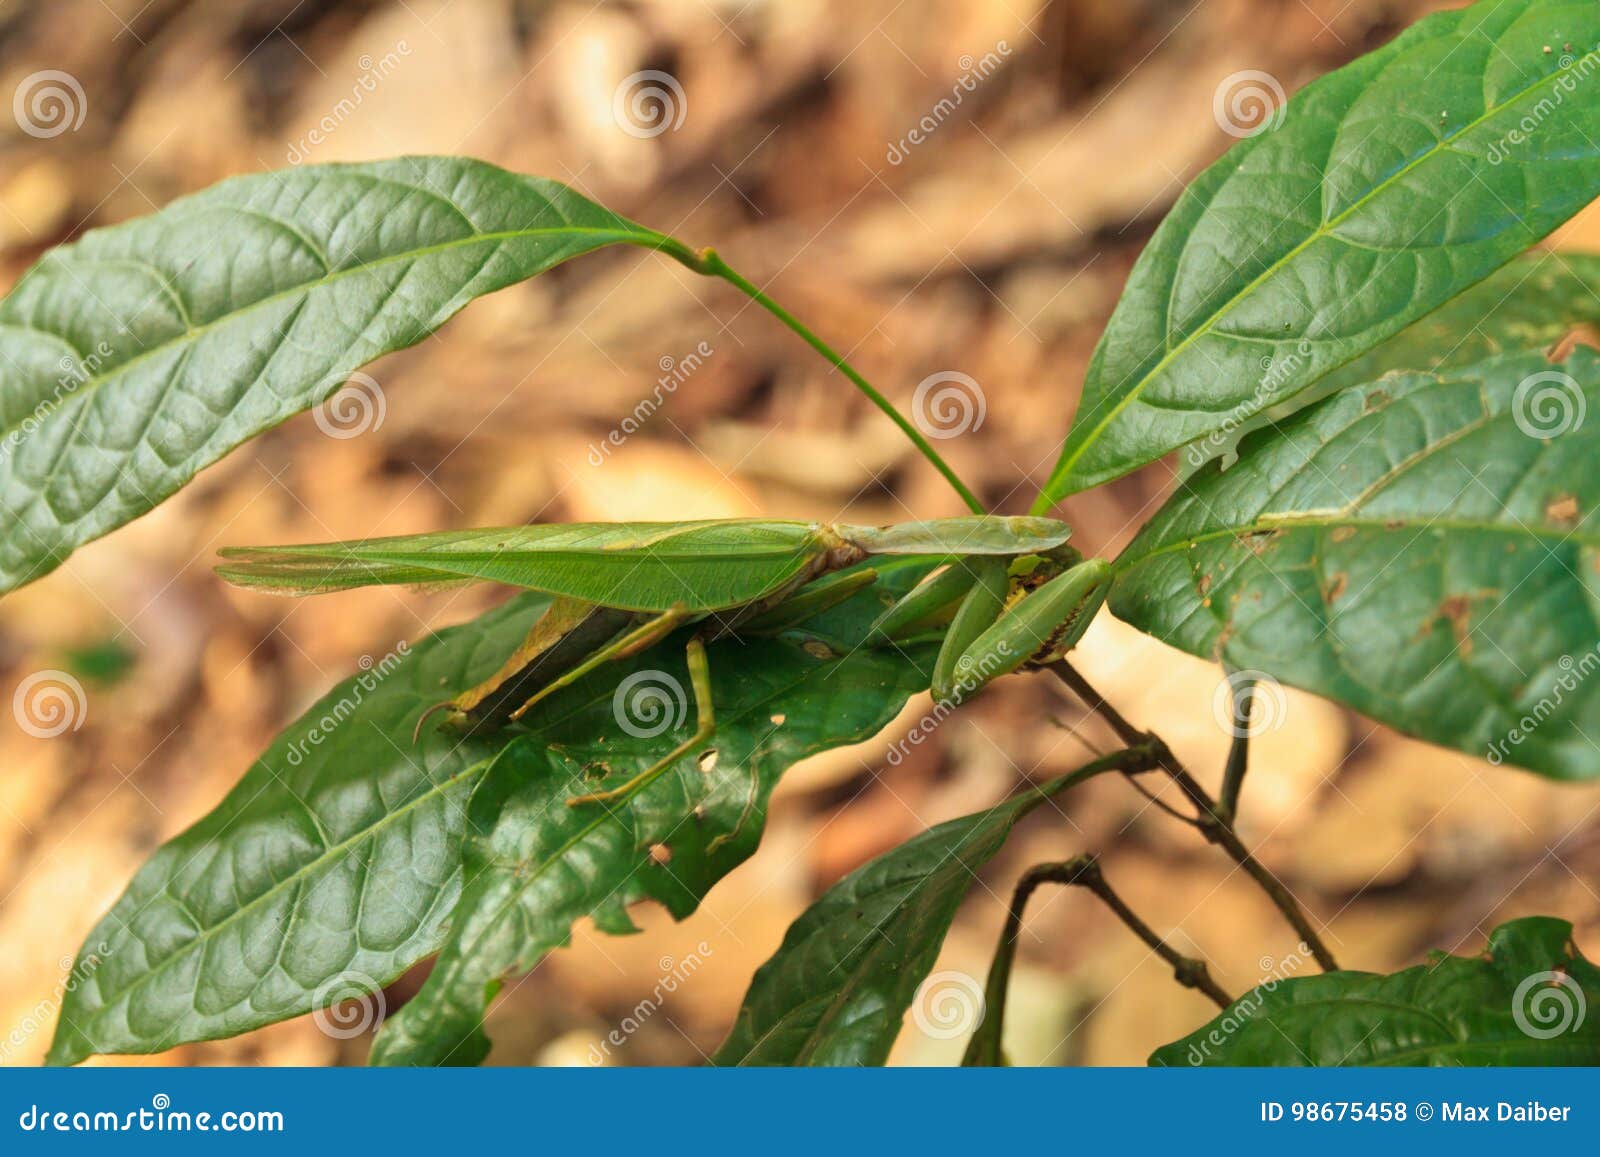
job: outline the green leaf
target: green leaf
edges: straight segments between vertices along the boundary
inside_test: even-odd
[[[669,242],[559,185],[460,158],[418,157],[371,164],[313,166],[230,179],[143,219],[94,232],[46,254],[0,304],[0,549],[0,592],[54,570],[72,550],[151,509],[230,449],[329,396],[362,364],[426,337],[472,299],[529,277],[577,255],[618,242],[658,249]]]
[[[1587,679],[1600,665],[1600,520],[1592,515],[1600,501],[1600,421],[1600,356],[1581,346],[1560,366],[1537,355],[1511,355],[1441,374],[1399,373],[1340,393],[1243,442],[1235,467],[1204,466],[1151,520],[1117,561],[1110,605],[1118,616],[1176,647],[1331,697],[1411,735],[1563,779],[1600,779],[1600,679]]]
[[[757,971],[731,1033],[712,1059],[717,1065],[883,1065],[901,1028],[902,1019],[932,967],[958,907],[984,865],[1000,851],[1016,822],[1047,800],[1089,777],[1125,767],[1134,770],[1133,752],[1122,752],[1017,796],[987,810],[938,825],[852,872],[828,891],[791,925],[778,952]],[[964,977],[963,992],[944,993],[975,1028],[985,1013],[977,982]],[[942,1020],[949,1009],[929,1009]]]
[[[1600,1065],[1600,970],[1583,958],[1571,941],[1572,924],[1550,917],[1530,917],[1506,923],[1493,932],[1483,955],[1466,957],[1435,953],[1429,962],[1389,975],[1348,971],[1270,981],[1256,987],[1201,1029],[1154,1052],[1149,1063],[1162,1066],[1567,1066]]]
[[[1537,252],[1520,257],[1370,352],[1316,382],[1314,401],[1348,387],[1364,385],[1393,370],[1436,372],[1466,367],[1501,354],[1555,350],[1569,336],[1593,346],[1600,337],[1600,254]]]
[[[1474,284],[1564,221],[1600,192],[1600,104],[1586,88],[1600,67],[1600,6],[1574,0],[1485,0],[1422,20],[1386,46],[1307,86],[1281,110],[1281,122],[1235,146],[1186,190],[1139,260],[1089,367],[1077,416],[1038,507],[1127,472],[1202,436],[1233,426],[1308,386]]]
[[[384,984],[437,947],[462,880],[460,849],[470,791],[507,738],[453,738],[427,731],[415,748],[410,739],[417,718],[449,688],[468,686],[496,671],[548,602],[531,594],[517,599],[469,624],[444,631],[410,648],[403,644],[333,690],[280,735],[216,809],[156,852],[87,939],[74,974],[84,979],[66,992],[49,1062],[71,1065],[95,1053],[150,1053],[190,1041],[222,1038],[306,1012],[367,983]]]
[[[421,993],[386,1023],[371,1053],[374,1064],[477,1064],[490,1049],[482,1018],[503,978],[531,970],[548,951],[568,944],[572,922],[587,916],[605,933],[633,932],[627,906],[654,899],[679,919],[693,911],[710,887],[753,853],[763,829],[768,796],[783,771],[807,754],[869,738],[890,721],[911,694],[928,686],[933,646],[873,651],[859,644],[891,595],[909,589],[930,565],[893,563],[880,569],[880,583],[807,623],[805,628],[773,639],[723,640],[708,647],[716,707],[715,761],[687,757],[622,804],[567,807],[567,798],[592,790],[593,776],[633,774],[646,768],[694,729],[681,632],[652,650],[581,681],[540,708],[539,735],[508,747],[473,797],[474,828],[489,833],[468,843],[468,884],[454,915],[449,939]],[[655,690],[676,707],[671,732],[662,718],[643,735],[630,733],[625,724],[628,688],[636,694]]]
[[[1394,370],[1436,372],[1457,369],[1509,352],[1561,352],[1562,344],[1600,344],[1600,255],[1539,251],[1519,258],[1368,353],[1320,379],[1311,388],[1241,424],[1238,429],[1222,430],[1189,446],[1185,452],[1186,475],[1212,457],[1223,455],[1253,430],[1285,419],[1297,410],[1347,388],[1364,385]]]

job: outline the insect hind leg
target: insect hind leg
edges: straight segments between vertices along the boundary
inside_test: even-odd
[[[570,798],[566,802],[569,807],[598,803],[621,802],[640,791],[679,761],[709,743],[716,730],[709,664],[704,641],[697,635],[689,640],[686,650],[686,657],[696,704],[697,725],[694,733],[661,759],[617,788]]]

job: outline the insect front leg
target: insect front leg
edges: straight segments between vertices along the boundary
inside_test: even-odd
[[[976,639],[992,626],[1003,610],[1009,586],[1008,560],[1000,557],[976,557],[957,564],[970,570],[974,577],[974,583],[961,602],[941,644],[935,663],[931,688],[937,702],[957,702],[976,687],[969,688],[967,652]]]
[[[1017,602],[972,641],[956,663],[962,673],[959,690],[964,698],[1000,676],[1012,672],[1030,662],[1045,662],[1070,650],[1081,638],[1109,590],[1110,564],[1101,559],[1088,559],[1052,579]]]
[[[962,560],[958,560],[919,584],[878,617],[869,629],[869,638],[896,639],[909,629],[956,604],[966,596],[977,580],[977,572]]]
[[[709,664],[704,641],[697,635],[689,640],[686,656],[697,713],[697,724],[695,733],[659,761],[615,789],[569,798],[566,802],[571,807],[622,800],[638,792],[680,760],[708,744],[715,731],[714,709]]]

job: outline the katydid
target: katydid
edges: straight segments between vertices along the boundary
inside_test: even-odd
[[[554,601],[499,672],[428,712],[447,708],[456,727],[495,728],[520,719],[540,701],[606,663],[644,651],[683,626],[697,625],[686,646],[696,704],[695,733],[660,760],[618,787],[568,800],[570,805],[621,801],[709,742],[716,728],[705,643],[729,635],[757,636],[790,630],[876,581],[875,571],[857,565],[875,556],[920,556],[946,565],[887,610],[872,627],[872,640],[886,644],[935,629],[943,633],[931,684],[939,700],[963,700],[999,675],[1056,658],[1075,644],[1105,597],[1109,572],[1104,560],[1083,560],[1067,543],[1070,527],[1041,517],[969,516],[877,527],[750,519],[668,523],[560,524],[463,531],[325,544],[229,549],[220,575],[241,587],[299,595],[394,583],[422,585],[493,581],[544,592]]]

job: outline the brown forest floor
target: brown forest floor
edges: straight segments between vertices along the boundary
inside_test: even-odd
[[[992,504],[1020,510],[1054,458],[1092,344],[1138,251],[1182,184],[1229,143],[1211,113],[1218,80],[1242,69],[1264,69],[1290,90],[1379,42],[1431,5],[1420,0],[710,0],[625,4],[513,0],[15,1],[0,5],[0,93],[44,67],[72,73],[87,94],[84,125],[50,140],[11,131],[0,143],[0,281],[8,285],[45,248],[89,226],[135,217],[220,177],[289,163],[457,151],[566,181],[642,221],[718,248],[844,349],[900,403],[931,372],[958,369],[980,382],[988,410],[981,429],[940,446]],[[326,539],[533,520],[779,515],[874,521],[960,512],[944,485],[843,381],[757,309],[659,258],[602,253],[474,305],[435,338],[369,368],[387,403],[382,426],[349,440],[326,437],[307,415],[231,455],[158,512],[79,553],[60,573],[0,602],[0,692],[35,670],[75,663],[102,670],[83,729],[51,741],[0,726],[0,1036],[47,998],[84,934],[151,850],[211,808],[277,730],[367,655],[473,614],[497,595],[363,591],[291,604],[226,588],[209,571],[220,544]],[[1573,918],[1590,957],[1600,955],[1600,788],[1566,788],[1403,739],[1325,702],[1290,692],[1280,726],[1257,741],[1242,830],[1312,909],[1347,966],[1392,968],[1434,947],[1474,952],[1495,921],[1541,910]],[[618,1054],[629,1063],[694,1063],[721,1038],[750,976],[800,909],[845,872],[926,827],[1083,761],[1082,711],[1042,677],[997,687],[896,768],[883,759],[897,732],[795,768],[779,791],[763,847],[682,927],[648,909],[641,938],[579,936],[497,1004],[490,1026],[500,1063],[576,1063],[656,982],[663,961],[711,945],[705,966]],[[1240,991],[1269,971],[1294,968],[1293,938],[1229,864],[1117,782],[1073,798],[1070,819],[1025,826],[961,915],[938,966],[982,976],[1010,884],[1025,863],[1094,849],[1134,907]],[[1034,902],[1013,990],[1014,1060],[1032,1063],[1133,1063],[1210,1013],[1087,895],[1055,891]],[[1082,648],[1082,666],[1136,721],[1157,723],[1193,767],[1219,770],[1228,739],[1211,715],[1218,672],[1102,617]],[[186,1047],[159,1059],[179,1063],[357,1063],[367,1041],[332,1041],[305,1018],[232,1041]],[[1064,508],[1086,549],[1116,551],[1170,484],[1160,466]],[[688,105],[680,128],[647,139],[617,131],[611,97],[624,76],[649,67],[677,77]],[[681,359],[704,342],[714,351],[635,436],[597,468],[589,450],[652,390],[663,358]],[[1004,60],[902,164],[885,154],[988,53]],[[962,1045],[907,1029],[896,1060],[944,1064]],[[1600,248],[1600,218],[1591,213],[1558,243]],[[352,111],[333,112],[374,68],[386,73]],[[303,143],[325,116],[335,120],[324,144]],[[14,1056],[42,1057],[43,1031]]]

